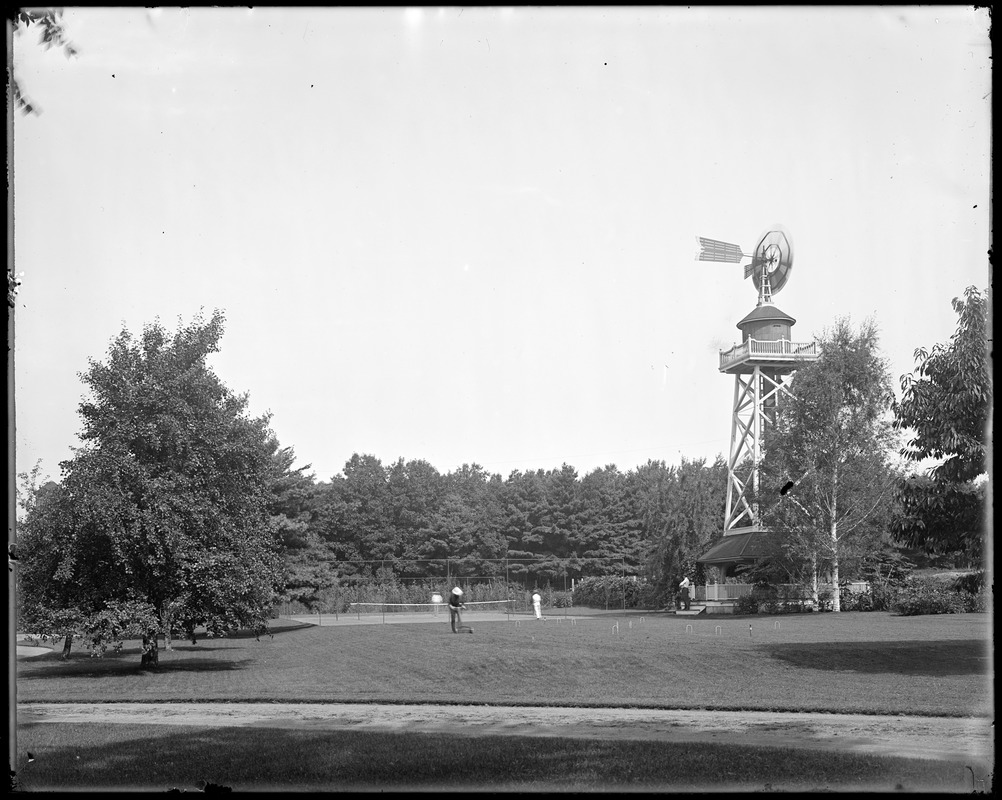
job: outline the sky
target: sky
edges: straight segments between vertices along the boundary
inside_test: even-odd
[[[809,342],[840,318],[875,321],[894,384],[914,367],[914,349],[947,342],[958,324],[950,299],[990,284],[990,19],[987,9],[955,6],[209,9],[67,8],[64,25],[78,56],[41,48],[35,30],[12,34],[15,73],[40,114],[15,115],[13,126],[14,267],[19,279],[15,342],[16,467],[56,478],[79,442],[83,373],[119,333],[159,321],[170,330],[221,308],[227,320],[220,350],[208,363],[231,390],[248,393],[250,414],[270,413],[275,436],[321,481],[340,473],[353,454],[428,462],[444,474],[471,463],[499,475],[571,465],[581,476],[611,464],[626,472],[650,461],[711,460],[729,451],[734,378],[719,371],[718,352],[741,340],[736,324],[756,306],[757,293],[739,265],[696,261],[697,236],[726,240],[750,252],[763,232],[782,224],[794,239],[794,267],[774,305],[796,319],[793,340]]]

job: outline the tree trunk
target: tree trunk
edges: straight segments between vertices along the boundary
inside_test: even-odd
[[[63,648],[61,656],[62,659],[68,659],[71,650],[73,638],[73,634],[71,633],[65,635]]]
[[[840,612],[840,590],[839,563],[837,551],[832,560],[832,579],[833,585],[832,596],[832,610],[837,613]]]
[[[836,613],[840,613],[839,557],[837,529],[838,522],[837,509],[838,503],[837,499],[839,480],[839,473],[837,468],[833,471],[832,482],[831,513],[830,522],[831,555],[832,597],[832,610]]]
[[[154,668],[158,667],[158,646],[157,635],[155,631],[149,631],[143,638],[143,648],[141,664],[142,668]]]
[[[818,563],[817,554],[815,553],[811,555],[812,593],[812,599],[815,609],[820,610],[819,603],[819,584]]]
[[[168,651],[172,650],[172,631],[174,615],[170,601],[165,606],[162,616],[161,626],[164,634],[164,649]]]
[[[839,564],[838,542],[837,533],[837,519],[835,513],[837,500],[833,495],[832,504],[832,519],[830,529],[832,556],[832,565],[831,569],[833,586],[832,591],[832,608],[835,613],[840,612],[840,587]]]

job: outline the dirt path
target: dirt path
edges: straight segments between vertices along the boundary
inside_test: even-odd
[[[134,722],[183,725],[246,726],[406,732],[436,732],[478,735],[553,736],[703,742],[724,742],[822,749],[936,759],[965,760],[993,765],[993,724],[989,719],[898,716],[601,708],[575,708],[355,704],[156,703],[157,713],[151,715],[149,703],[47,703],[18,705],[17,724],[60,722],[121,723]]]

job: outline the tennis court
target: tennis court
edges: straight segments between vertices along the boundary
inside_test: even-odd
[[[320,612],[313,614],[283,614],[280,618],[302,623],[321,626],[344,625],[398,624],[424,623],[428,624],[441,623],[449,626],[449,612],[447,603],[402,603],[390,604],[368,603],[351,603],[349,611],[344,613]],[[466,603],[462,612],[463,622],[493,622],[528,621],[546,623],[546,614],[543,620],[535,620],[532,611],[518,608],[515,601],[479,601]],[[572,619],[585,619],[593,615],[570,612],[563,608],[555,611],[551,618]]]

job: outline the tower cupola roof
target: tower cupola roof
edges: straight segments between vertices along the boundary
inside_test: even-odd
[[[758,306],[738,323],[736,327],[742,330],[750,323],[760,323],[765,321],[784,322],[791,326],[797,321],[771,304],[763,304]]]

